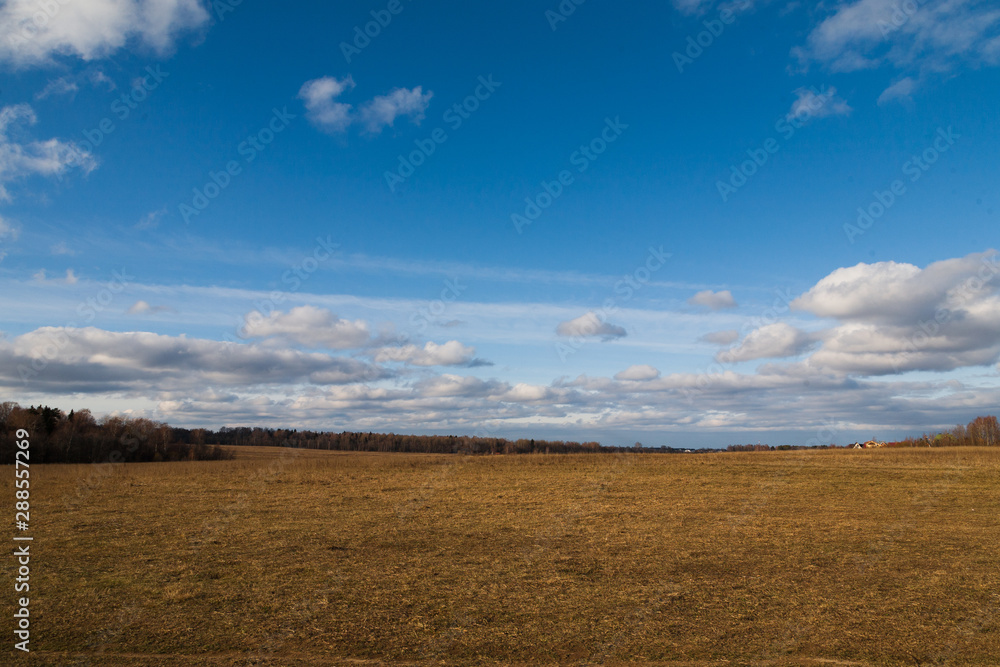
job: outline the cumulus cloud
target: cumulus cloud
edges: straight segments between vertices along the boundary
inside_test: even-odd
[[[327,76],[308,81],[300,88],[299,95],[306,108],[306,116],[315,127],[329,134],[339,134],[344,132],[357,120],[368,134],[378,134],[386,127],[393,126],[397,118],[407,117],[417,125],[422,121],[433,94],[429,91],[425,93],[420,85],[411,89],[395,88],[385,95],[377,96],[362,105],[356,113],[352,105],[335,101],[344,93],[356,87],[351,75],[341,79]]]
[[[210,22],[208,13],[200,0],[88,0],[84,2],[57,2],[41,5],[34,0],[7,0],[0,9],[0,31],[5,37],[0,43],[0,59],[19,67],[51,64],[55,56],[74,56],[86,61],[106,57],[130,43],[149,49],[161,55],[169,53],[182,33],[202,28]]]
[[[533,385],[525,383],[518,383],[512,387],[502,395],[502,400],[520,403],[535,403],[544,401],[552,398],[554,394],[551,388],[539,385]]]
[[[623,337],[627,335],[625,328],[601,320],[594,312],[589,312],[577,318],[560,323],[556,329],[557,335],[568,337],[600,337],[606,340]]]
[[[412,344],[396,347],[383,347],[375,351],[374,360],[379,363],[390,362],[401,362],[416,366],[467,366],[476,362],[474,348],[463,344],[457,341],[449,341],[440,345],[433,342],[428,342],[422,347]]]
[[[910,264],[891,262],[858,265],[836,270],[792,303],[793,308],[838,320],[839,324],[823,333],[823,346],[809,358],[812,365],[845,373],[864,375],[879,375],[914,370],[944,371],[968,366],[991,365],[1000,355],[1000,270],[996,251],[991,251],[935,262],[922,269]]]
[[[265,317],[256,310],[246,315],[243,335],[248,338],[264,338],[275,337],[316,348],[337,349],[353,349],[365,346],[371,340],[371,334],[368,324],[362,320],[351,321],[342,319],[330,311],[312,306],[307,305],[293,308],[289,312],[274,311]]]
[[[6,188],[7,184],[33,175],[50,176],[58,176],[77,166],[87,174],[97,167],[97,162],[89,152],[81,150],[73,142],[67,142],[54,138],[43,141],[34,141],[20,142],[11,138],[12,130],[17,129],[23,134],[23,126],[35,125],[37,118],[31,107],[25,104],[19,104],[0,108],[0,201],[10,200],[11,196]]]
[[[796,97],[786,117],[789,120],[795,119],[802,121],[812,118],[820,118],[841,115],[849,115],[852,109],[845,100],[838,96],[834,87],[819,89],[801,87],[794,91]]]
[[[716,360],[722,362],[741,362],[764,358],[782,358],[795,356],[805,351],[812,343],[811,336],[785,323],[780,322],[761,327],[749,333],[737,346],[717,353]]]
[[[837,5],[835,11],[811,31],[804,45],[792,51],[804,66],[816,61],[839,73],[874,68],[887,63],[897,68],[919,71],[948,71],[960,64],[997,64],[1000,60],[998,37],[1000,25],[1000,11],[990,2],[935,0],[917,3],[911,12],[902,9],[907,4],[892,0],[858,0]]]
[[[889,261],[870,264],[860,263],[852,267],[840,268],[825,277],[803,295],[792,301],[792,308],[842,320],[901,325],[914,324],[922,320],[933,317],[939,308],[953,301],[968,301],[995,291],[998,281],[996,271],[996,251],[991,251],[935,262],[922,269],[912,264]],[[980,280],[974,279],[982,273]]]
[[[352,112],[352,105],[333,101],[344,92],[355,87],[355,83],[351,75],[341,79],[327,76],[305,82],[300,89],[298,97],[303,101],[307,111],[306,115],[309,121],[320,130],[332,134],[344,132],[353,121]]]
[[[392,346],[377,337],[346,358],[294,348],[299,343],[282,335],[304,330],[294,310],[273,318],[271,335],[254,344],[235,344],[140,332],[117,333],[93,329],[45,328],[0,342],[0,387],[26,401],[58,403],[51,398],[84,392],[106,405],[134,403],[135,397],[157,402],[160,417],[185,425],[236,423],[328,428],[332,422],[351,430],[473,432],[487,424],[506,436],[596,438],[619,444],[616,433],[630,433],[633,441],[646,431],[657,445],[672,431],[749,432],[760,429],[808,429],[800,444],[814,437],[844,443],[888,427],[913,432],[966,421],[1000,405],[1000,389],[991,385],[1000,352],[1000,270],[992,252],[920,266],[886,262],[860,265],[831,272],[793,302],[798,317],[820,318],[807,327],[792,321],[760,327],[705,371],[662,374],[649,365],[634,365],[610,377],[578,377],[545,384],[514,377],[499,379],[467,377],[454,368],[475,366],[473,347],[457,342]],[[910,370],[945,371],[966,366],[984,370],[959,376],[872,377]],[[727,362],[773,358],[750,374],[724,368]],[[830,436],[826,420],[836,421],[840,435]],[[145,301],[135,309],[149,313],[155,307]],[[468,315],[473,334],[481,328],[473,315]],[[310,313],[329,322],[326,310]],[[864,301],[882,298],[872,309]]]
[[[729,290],[725,290],[717,292],[710,290],[705,290],[697,293],[688,300],[688,304],[706,307],[714,311],[723,309],[734,308],[738,305]]]
[[[386,95],[376,97],[362,107],[360,111],[362,121],[369,133],[380,133],[385,126],[393,126],[396,117],[407,116],[417,125],[421,121],[433,95],[431,92],[423,93],[421,85],[412,89],[396,88]]]
[[[699,340],[710,343],[720,345],[728,345],[738,340],[740,335],[738,330],[724,330],[726,331],[711,332],[702,336]]]
[[[660,371],[649,365],[634,365],[614,375],[614,379],[621,381],[643,381],[657,379],[660,375]]]

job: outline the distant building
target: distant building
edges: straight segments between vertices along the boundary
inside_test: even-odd
[[[848,445],[848,448],[855,449],[882,448],[887,446],[885,442],[873,440],[870,440],[863,443],[857,442]]]
[[[879,448],[886,447],[886,443],[882,441],[870,440],[863,443],[856,442],[849,445],[848,444],[848,448],[857,449]]]

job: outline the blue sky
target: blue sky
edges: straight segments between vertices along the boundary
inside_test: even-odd
[[[342,430],[491,434],[675,445],[830,442],[918,433],[997,411],[1000,346],[1000,288],[996,260],[1000,12],[990,2],[856,0],[839,3],[679,0],[672,3],[530,2],[443,4],[400,1],[341,7],[171,0],[36,3],[0,2],[0,387],[6,400],[139,414],[179,425],[261,424]]]

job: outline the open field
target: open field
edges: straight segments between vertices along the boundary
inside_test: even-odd
[[[249,448],[234,461],[32,467],[32,654],[9,657],[9,664],[51,665],[630,664],[708,665],[1000,665],[1000,449],[820,451],[678,455],[461,456],[345,453]],[[0,492],[13,498],[12,471],[7,467]],[[10,628],[14,594],[8,586],[3,609]],[[4,581],[12,582],[15,567],[10,557],[2,560]]]

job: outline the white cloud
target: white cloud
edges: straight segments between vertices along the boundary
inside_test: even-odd
[[[417,125],[421,121],[433,95],[432,91],[423,94],[421,85],[412,89],[396,88],[386,95],[377,96],[360,109],[361,118],[370,133],[380,133],[385,126],[393,126],[396,117],[407,116]]]
[[[353,349],[363,347],[370,341],[371,335],[368,324],[362,320],[352,321],[342,319],[328,310],[307,305],[293,308],[288,312],[275,311],[266,316],[254,310],[245,317],[245,326],[242,333],[248,338],[262,338],[275,337],[313,347],[331,349]]]
[[[68,77],[60,77],[49,81],[45,87],[35,95],[35,100],[41,100],[54,95],[68,95],[72,97],[79,89],[78,85]]]
[[[992,365],[1000,354],[1000,270],[993,250],[934,263],[922,269],[911,264],[883,262],[838,269],[818,282],[813,288],[792,302],[793,308],[836,319],[840,323],[823,333],[823,346],[808,359],[811,365],[843,373],[862,375],[878,375],[914,370],[940,371],[972,366]]]
[[[402,362],[416,366],[467,366],[474,363],[475,349],[456,341],[449,341],[439,345],[433,342],[427,342],[422,348],[413,344],[396,347],[383,347],[375,351],[374,360],[379,363],[390,362]]]
[[[711,332],[702,336],[699,340],[706,342],[719,345],[728,345],[738,340],[740,335],[738,330],[724,330],[726,331]]]
[[[303,101],[307,111],[306,116],[315,127],[329,134],[343,133],[357,120],[369,134],[377,134],[387,126],[392,127],[398,117],[409,117],[416,125],[421,121],[432,97],[432,92],[423,93],[421,85],[411,89],[395,88],[385,95],[377,96],[362,105],[356,114],[352,105],[335,101],[340,95],[356,87],[351,75],[341,79],[328,76],[308,81],[300,87],[299,98]]]
[[[917,82],[911,77],[905,77],[886,88],[880,95],[877,100],[877,104],[881,106],[897,100],[910,100],[912,93],[917,89]]]
[[[230,387],[243,388],[254,385],[303,383],[322,385],[376,380],[389,374],[384,370],[361,361],[286,349],[270,349],[259,346],[163,335],[145,332],[112,332],[94,328],[43,327],[8,341],[0,341],[0,385],[52,390],[58,392],[113,392],[130,390],[144,392],[155,386],[158,391],[200,391],[208,387]]]
[[[794,91],[796,97],[786,117],[789,120],[795,119],[802,121],[812,118],[818,118],[842,115],[848,115],[852,110],[846,101],[836,95],[836,88],[832,87],[819,89],[801,87]]]
[[[163,312],[172,310],[171,308],[164,306],[151,306],[146,300],[138,300],[133,305],[128,308],[127,313],[131,315]]]
[[[848,321],[902,325],[911,325],[934,316],[937,310],[954,301],[969,300],[996,288],[996,251],[971,254],[965,257],[934,262],[923,269],[911,264],[889,261],[872,264],[860,263],[852,267],[838,269],[822,279],[812,288],[792,302],[792,308],[809,312],[822,317],[830,317]],[[986,273],[987,282],[975,290],[966,290],[967,283],[981,272]]]
[[[797,355],[803,352],[811,345],[812,341],[809,335],[783,322],[762,326],[751,332],[737,345],[732,348],[717,353],[716,360],[724,363],[749,361],[764,358],[783,358]]]
[[[738,305],[729,290],[725,290],[717,292],[710,290],[703,290],[688,299],[688,304],[693,305],[703,306],[715,311],[723,309],[734,308]]]
[[[87,174],[97,167],[97,162],[91,154],[78,148],[75,144],[54,138],[43,141],[30,141],[26,143],[20,143],[10,138],[10,130],[20,125],[34,125],[38,119],[31,107],[25,104],[0,108],[0,202],[11,198],[6,188],[7,184],[33,175],[50,176],[58,176],[77,166]]]
[[[519,403],[536,403],[552,399],[555,393],[548,387],[523,383],[518,383],[501,396],[503,400]]]
[[[660,371],[649,365],[634,365],[618,373],[614,377],[615,380],[624,381],[643,381],[657,379],[660,375]]]
[[[138,300],[127,310],[128,314],[143,314],[148,312],[152,309],[149,303],[143,300]]]
[[[575,316],[567,307],[548,304],[453,304],[448,314],[470,323],[463,331],[473,339],[442,344],[391,346],[371,340],[346,358],[294,349],[294,342],[275,334],[262,343],[239,345],[139,332],[125,334],[95,330],[41,329],[24,339],[0,341],[0,388],[8,388],[25,401],[54,403],[74,393],[89,394],[96,405],[159,405],[159,416],[183,426],[244,423],[322,428],[333,422],[350,430],[470,433],[487,424],[502,436],[552,437],[672,445],[671,433],[739,431],[809,429],[800,445],[833,420],[866,432],[823,436],[824,441],[848,442],[889,427],[917,433],[991,413],[1000,402],[1000,388],[993,386],[1000,349],[1000,281],[986,252],[921,267],[897,263],[861,265],[830,273],[795,301],[797,313],[782,326],[760,327],[735,348],[739,361],[800,353],[803,359],[778,358],[749,373],[736,373],[706,359],[706,372],[657,374],[657,360],[707,349],[689,344],[707,318],[732,323],[732,316],[681,313],[691,325],[675,338],[627,341],[629,356],[647,354],[613,377],[586,377],[539,382],[534,361],[551,355],[551,312],[563,319]],[[473,348],[515,317],[536,327],[503,344],[520,344],[513,354],[531,366],[529,377],[504,360],[499,377],[462,377],[475,362]],[[418,305],[402,300],[383,300],[355,310],[353,296],[311,295],[319,305],[377,322],[380,312],[411,313]],[[136,309],[150,313],[165,295],[192,295],[197,289],[131,285],[132,300],[117,307],[120,312],[138,297],[146,301]],[[98,285],[81,279],[76,288],[48,289],[71,308]],[[267,293],[212,288],[214,299],[247,303],[267,297]],[[669,321],[667,328],[684,324],[663,312],[622,310],[629,322]],[[894,311],[880,301],[880,313],[864,307],[863,300],[875,297],[885,291],[891,300],[912,300]],[[975,369],[948,375],[890,376],[895,371],[946,371],[963,368]],[[36,298],[47,287],[22,284],[23,303]],[[225,317],[187,320],[194,326],[225,325]],[[850,293],[876,282],[875,293],[853,301]],[[41,366],[37,375],[19,376],[34,363]],[[942,314],[941,321],[922,319],[925,312]]]
[[[572,337],[600,337],[606,339],[620,338],[626,336],[627,332],[624,328],[601,320],[594,312],[589,312],[574,319],[562,322],[556,327],[556,332],[559,336]]]
[[[473,377],[444,373],[429,379],[421,381],[415,385],[421,396],[441,397],[446,396],[488,396],[502,391],[506,391],[507,387],[501,383],[493,381],[486,381]]]
[[[353,89],[356,85],[352,77],[348,76],[342,80],[327,76],[305,82],[300,89],[298,97],[303,100],[307,111],[306,115],[312,124],[322,131],[332,134],[344,132],[353,121],[351,104],[340,103],[333,101],[347,90]]]
[[[179,34],[206,26],[209,21],[208,13],[200,0],[95,0],[54,2],[42,5],[34,0],[8,0],[0,9],[0,31],[5,37],[0,43],[0,60],[9,62],[17,66],[50,65],[56,56],[74,56],[84,60],[103,58],[130,44],[151,50],[161,55],[170,53]]]
[[[101,70],[96,68],[93,68],[88,70],[86,74],[91,84],[95,86],[101,84],[109,91],[117,90],[117,84]]]
[[[995,3],[964,0],[927,0],[921,3],[912,3],[913,11],[903,9],[912,5],[892,0],[857,0],[837,5],[835,12],[820,23],[809,35],[804,46],[795,48],[793,52],[804,66],[813,61],[822,63],[834,71],[843,72],[874,68],[885,63],[900,69],[919,71],[947,71],[960,64],[998,64],[997,37],[1000,15]]]

